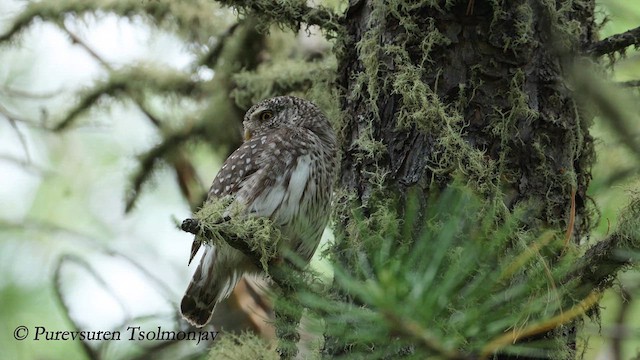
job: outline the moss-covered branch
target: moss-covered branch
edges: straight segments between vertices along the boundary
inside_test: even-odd
[[[306,1],[302,0],[292,0],[282,1],[262,0],[258,1],[250,0],[222,0],[218,2],[237,8],[241,12],[251,13],[270,22],[281,24],[298,31],[302,23],[309,25],[316,25],[327,31],[337,31],[341,28],[338,22],[338,15],[323,7],[309,7]]]
[[[89,109],[99,101],[102,97],[116,97],[120,95],[136,95],[143,94],[148,91],[153,91],[161,93],[177,93],[187,95],[195,95],[201,91],[200,84],[192,79],[190,74],[177,71],[172,71],[165,68],[161,69],[150,66],[140,65],[136,65],[124,69],[111,72],[109,78],[103,81],[97,83],[83,94],[80,95],[80,100],[53,129],[59,131],[67,129],[76,119],[80,115]]]
[[[592,56],[597,57],[607,54],[613,53],[617,51],[622,51],[628,47],[633,45],[638,46],[640,45],[640,27],[638,27],[619,34],[613,35],[602,40],[592,44],[587,50],[586,53]]]
[[[138,16],[153,20],[156,24],[170,27],[189,40],[197,39],[204,41],[210,37],[220,25],[218,21],[212,20],[212,14],[219,10],[219,6],[214,1],[200,0],[179,1],[165,0],[143,1],[98,0],[75,1],[71,0],[58,0],[56,1],[44,1],[30,2],[26,9],[17,16],[11,26],[5,33],[0,35],[0,42],[7,41],[28,28],[37,19],[54,23],[62,23],[69,15],[76,16],[85,14],[106,13],[112,13],[122,17],[132,18]]]
[[[220,245],[225,243],[244,254],[257,267],[267,271],[270,263],[276,257],[280,236],[279,231],[267,218],[243,216],[241,207],[233,202],[231,196],[207,202],[199,211],[194,214],[194,218],[184,220],[181,226],[182,230],[196,235],[196,240]]]
[[[633,264],[632,253],[640,251],[640,194],[634,194],[630,202],[625,209],[621,211],[619,224],[617,229],[609,236],[604,240],[596,244],[589,249],[582,258],[573,276],[578,278],[581,284],[587,289],[605,289],[610,287],[619,272],[624,270]]]

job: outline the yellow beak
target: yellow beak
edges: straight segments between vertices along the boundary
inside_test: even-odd
[[[251,139],[251,134],[249,130],[247,129],[244,130],[244,136],[243,134],[244,141],[247,141]]]

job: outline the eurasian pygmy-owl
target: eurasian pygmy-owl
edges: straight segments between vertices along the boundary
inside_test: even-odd
[[[234,202],[242,206],[247,216],[268,217],[280,228],[284,244],[308,262],[316,250],[328,219],[334,177],[336,170],[336,136],[328,120],[318,107],[309,101],[290,96],[281,96],[262,101],[248,110],[244,118],[244,143],[228,157],[213,182],[208,194],[208,201],[228,195],[233,196]],[[195,326],[204,326],[210,319],[216,304],[229,296],[243,274],[260,272],[244,254],[225,243],[217,246],[206,245],[204,254],[181,302],[181,311],[184,317]],[[194,241],[190,262],[201,245]]]

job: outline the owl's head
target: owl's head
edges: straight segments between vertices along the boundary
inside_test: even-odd
[[[280,129],[286,127],[294,129],[299,128],[305,128],[315,133],[323,139],[329,131],[331,136],[334,133],[327,119],[322,112],[315,104],[303,99],[291,96],[280,96],[261,101],[249,109],[245,115],[243,123],[245,141],[252,137],[260,136],[268,133],[276,129]]]

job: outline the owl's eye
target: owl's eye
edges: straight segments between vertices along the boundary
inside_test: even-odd
[[[263,111],[260,115],[260,120],[264,122],[265,121],[267,121],[273,118],[273,114],[272,112],[267,110],[268,111]]]

